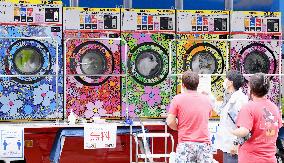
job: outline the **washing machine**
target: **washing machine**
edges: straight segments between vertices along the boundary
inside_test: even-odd
[[[282,45],[281,38],[282,34],[281,25],[281,16],[279,12],[265,12],[243,11],[236,11],[232,12],[231,19],[231,37],[232,39],[230,43],[231,44],[230,51],[230,68],[240,71],[247,76],[246,78],[248,82],[250,75],[258,72],[262,72],[270,75],[271,83],[271,88],[268,96],[275,104],[279,105],[280,101],[280,80],[279,75],[281,72],[280,68],[281,62],[281,53]],[[247,91],[247,83],[244,90]]]
[[[127,83],[125,88],[123,88],[123,97],[122,112],[124,115],[127,110],[130,117],[151,118],[160,118],[166,115],[170,102],[171,97],[175,94],[175,78],[170,76],[175,73],[175,54],[173,53],[175,46],[174,40],[175,36],[175,10],[141,9],[122,9],[122,39],[126,41],[128,52],[127,51],[128,56],[125,63],[126,71],[128,75],[127,79],[122,83]]]
[[[189,70],[196,72],[201,75],[203,74],[207,75],[211,75],[211,90],[212,94],[216,96],[216,98],[223,98],[223,88],[222,84],[227,70],[227,62],[229,47],[229,42],[227,41],[229,34],[229,27],[230,11],[219,11],[191,10],[177,10],[177,68],[178,74],[182,74],[184,71]],[[178,80],[178,87],[177,92],[180,93],[181,91],[181,75]]]
[[[59,1],[37,1],[40,3],[18,1],[12,0],[8,0],[0,4],[0,54],[0,75],[0,120],[20,120],[24,119],[35,120],[45,120],[62,119],[63,111],[63,87],[62,50],[61,46],[62,32],[62,3]]]
[[[95,117],[119,118],[121,114],[121,75],[121,52],[120,29],[120,8],[77,8],[68,7],[63,9],[63,17],[65,57],[66,65],[65,79],[66,85],[65,104],[67,116],[72,111],[81,118],[85,118],[87,119]]]

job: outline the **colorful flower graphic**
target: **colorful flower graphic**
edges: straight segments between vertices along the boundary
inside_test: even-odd
[[[96,117],[104,116],[106,115],[106,111],[107,110],[103,109],[103,102],[101,101],[96,101],[95,104],[91,102],[88,102],[86,105],[87,110],[85,112],[85,118],[89,118]]]
[[[147,86],[145,88],[145,93],[141,96],[143,101],[147,102],[150,107],[151,105],[151,107],[155,105],[155,104],[159,104],[161,101],[160,92],[159,88]]]
[[[71,102],[71,107],[72,109],[68,110],[68,116],[73,109],[73,112],[73,113],[79,116],[84,111],[84,107],[80,104],[79,100],[73,100],[75,101]]]
[[[114,42],[115,41],[110,39],[108,42],[110,46],[111,45],[114,43]]]
[[[28,105],[27,104],[24,108],[25,115],[26,114],[31,114],[33,110],[32,106]]]
[[[1,110],[3,113],[7,113],[8,115],[13,116],[17,114],[18,113],[18,109],[22,107],[23,103],[23,101],[19,100],[18,101],[18,97],[16,93],[13,92],[8,95],[9,96],[4,96],[4,95],[0,97],[0,100],[3,105],[1,108]]]
[[[134,118],[132,117],[137,117],[136,113],[135,112],[136,106],[134,104],[130,104],[128,107],[128,113],[129,117]],[[126,107],[127,107],[126,103],[122,103],[122,114],[121,112],[122,117],[126,117],[126,111],[127,113]]]
[[[90,103],[87,103],[86,108],[87,106],[87,109],[84,114],[85,114],[85,118],[90,118],[94,116],[94,110],[95,106],[92,102],[88,102]]]
[[[37,105],[42,103],[42,106],[49,106],[51,102],[52,99],[55,99],[55,92],[51,91],[50,90],[50,85],[44,84],[42,85],[37,88],[35,88],[34,93],[34,105]]]

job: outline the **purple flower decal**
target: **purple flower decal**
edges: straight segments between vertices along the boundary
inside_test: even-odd
[[[101,101],[96,101],[95,104],[91,102],[88,102],[86,106],[85,117],[88,118],[96,117],[105,116],[106,114],[106,110],[103,109],[103,102]]]
[[[142,96],[142,101],[143,101],[147,102],[149,106],[154,106],[155,104],[159,104],[161,102],[160,89],[156,87],[154,87],[146,86],[145,88],[145,92]]]
[[[130,104],[128,107],[128,111],[129,115],[128,113],[129,117],[133,117],[132,118],[137,116],[135,113],[136,106],[134,104]],[[126,107],[127,107],[126,103],[122,103],[122,117],[126,117]]]
[[[84,107],[82,107],[80,103],[79,104],[78,100],[75,100],[71,106],[72,109],[71,108],[68,112],[68,116],[70,114],[71,110],[73,110],[73,113],[77,115],[78,117],[80,115],[83,110],[84,112]]]

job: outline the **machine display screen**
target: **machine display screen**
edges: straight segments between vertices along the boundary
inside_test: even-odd
[[[117,29],[117,16],[108,15],[104,15],[104,29]]]
[[[168,17],[160,17],[160,30],[173,30],[173,22],[172,18]]]
[[[267,32],[279,32],[279,19],[267,19]]]
[[[46,8],[45,11],[45,21],[48,22],[59,22],[59,8]]]
[[[214,18],[214,31],[227,31],[227,18]]]

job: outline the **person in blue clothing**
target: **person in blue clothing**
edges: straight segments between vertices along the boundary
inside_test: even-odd
[[[21,143],[19,139],[17,143],[18,149],[19,151],[21,148]]]
[[[236,119],[238,114],[240,110],[248,101],[248,96],[244,94],[242,90],[242,86],[244,83],[244,77],[239,71],[231,70],[227,72],[223,85],[225,91],[224,94],[224,99],[222,103],[218,103],[212,95],[211,97],[215,104],[214,110],[220,117],[220,123],[219,128],[216,135],[216,141],[215,139],[216,148],[221,150],[223,153],[223,163],[238,163],[237,150],[237,137],[230,133],[232,128],[236,129]]]
[[[5,150],[6,150],[8,145],[8,144],[5,139],[3,143],[4,149]]]

